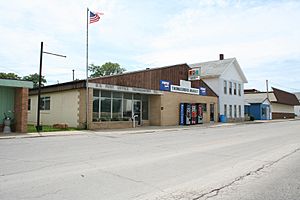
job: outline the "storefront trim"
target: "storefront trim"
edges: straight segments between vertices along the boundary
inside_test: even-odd
[[[89,88],[105,90],[114,91],[122,92],[135,93],[145,94],[162,95],[163,93],[161,91],[148,89],[142,88],[129,87],[114,85],[105,84],[93,83],[89,83]]]

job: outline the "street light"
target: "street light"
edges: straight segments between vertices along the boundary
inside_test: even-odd
[[[38,94],[38,100],[37,117],[37,123],[36,128],[37,132],[40,132],[42,130],[42,126],[40,124],[40,106],[41,87],[42,71],[42,63],[43,53],[55,56],[62,57],[66,58],[66,56],[58,54],[47,52],[43,51],[43,42],[41,42],[40,60],[39,79]]]

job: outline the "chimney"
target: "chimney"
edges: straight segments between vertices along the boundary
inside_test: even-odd
[[[219,58],[220,60],[224,60],[224,54],[219,54]]]

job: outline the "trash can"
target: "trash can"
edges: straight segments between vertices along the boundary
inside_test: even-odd
[[[227,122],[227,119],[225,115],[220,115],[220,122],[225,123]]]

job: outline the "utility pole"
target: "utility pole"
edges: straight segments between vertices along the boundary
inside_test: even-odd
[[[73,82],[75,79],[74,72],[75,70],[74,69],[72,70],[73,76]]]
[[[37,116],[37,123],[36,128],[37,132],[39,132],[43,129],[42,128],[40,125],[40,106],[41,96],[40,98],[41,94],[41,86],[42,70],[42,66],[43,50],[43,42],[41,42],[40,59],[39,77],[38,92],[38,99]]]
[[[268,101],[269,99],[269,95],[268,84],[268,80],[266,80],[266,84],[267,96]]]
[[[37,117],[37,123],[36,128],[37,132],[43,131],[42,130],[42,126],[40,124],[40,112],[41,96],[41,88],[42,72],[42,61],[44,52],[46,54],[47,54],[55,56],[63,57],[66,58],[66,56],[58,54],[47,52],[43,51],[43,42],[41,42],[40,59],[39,76],[38,94],[38,100]]]

